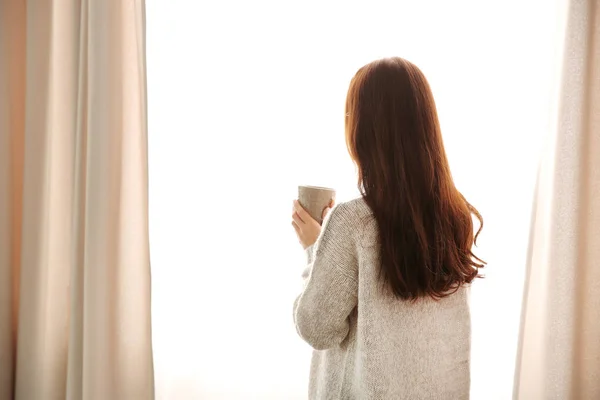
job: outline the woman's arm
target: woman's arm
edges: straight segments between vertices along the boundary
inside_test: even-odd
[[[357,305],[358,285],[358,268],[354,235],[355,231],[354,222],[345,205],[341,204],[333,209],[324,224],[322,232],[313,248],[308,248],[309,256],[309,265],[303,276],[305,280],[305,287],[294,303],[294,319],[299,335],[316,350],[322,350],[334,347],[340,344],[348,335],[349,327],[348,317]]]

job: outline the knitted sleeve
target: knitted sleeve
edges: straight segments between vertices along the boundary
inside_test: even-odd
[[[303,275],[305,282],[304,290],[297,298],[294,304],[294,320],[298,334],[316,350],[322,350],[338,346],[346,337],[349,331],[349,316],[357,304],[358,288],[358,265],[354,235],[355,229],[355,222],[343,203],[333,209],[324,223],[320,236],[313,248],[308,248],[309,264]]]

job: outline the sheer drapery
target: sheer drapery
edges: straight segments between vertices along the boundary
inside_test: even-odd
[[[548,150],[545,154],[539,176],[531,231],[528,273],[523,306],[520,342],[515,383],[515,399],[600,399],[600,269],[597,264],[600,259],[600,4],[594,0],[571,0],[568,6],[563,68],[557,124]]]
[[[145,25],[143,0],[126,1],[84,0],[2,0],[0,4],[0,400],[57,399],[152,399],[154,395],[150,316],[150,282],[147,215],[147,161],[145,63]]]

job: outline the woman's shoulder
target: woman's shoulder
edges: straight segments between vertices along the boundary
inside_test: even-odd
[[[338,203],[332,210],[328,216],[331,220],[331,223],[339,227],[342,227],[347,230],[357,231],[369,224],[373,218],[372,217],[372,213],[370,209],[363,198],[358,198],[347,201]]]
[[[341,202],[334,207],[335,214],[339,216],[339,217],[348,218],[351,220],[358,218],[368,217],[372,216],[372,213],[364,198],[360,197],[345,202]]]
[[[337,228],[338,234],[347,238],[352,238],[352,242],[357,244],[360,243],[363,248],[372,248],[372,245],[377,243],[378,237],[377,223],[370,208],[364,199],[360,197],[348,201],[342,202],[335,206],[330,214],[333,224]]]

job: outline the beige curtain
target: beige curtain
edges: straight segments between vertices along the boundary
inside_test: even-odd
[[[552,148],[543,162],[539,177],[530,242],[530,254],[524,300],[520,342],[515,381],[515,400],[585,400],[600,399],[600,2],[593,0],[572,0],[568,7],[561,94],[557,129]]]
[[[144,0],[0,0],[0,400],[107,399],[141,400],[154,398],[150,310],[150,287],[147,206],[147,152]]]

